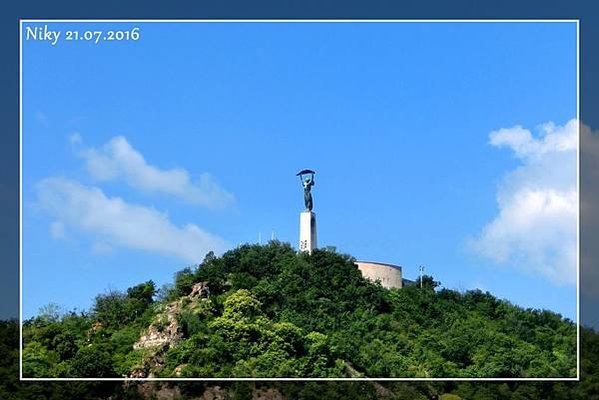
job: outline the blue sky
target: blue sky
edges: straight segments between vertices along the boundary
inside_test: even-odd
[[[576,158],[571,146],[576,116],[576,27],[574,23],[178,23],[50,24],[55,29],[99,30],[140,28],[140,40],[125,42],[23,42],[23,312],[26,319],[48,302],[86,310],[96,294],[152,279],[159,284],[171,281],[173,272],[198,261],[210,247],[221,251],[271,235],[296,245],[303,197],[295,172],[306,167],[317,171],[314,199],[320,245],[334,245],[357,258],[403,264],[406,277],[415,278],[420,264],[446,287],[464,290],[478,287],[525,307],[548,308],[575,320],[576,308],[575,266],[571,252],[575,238],[572,202]]]

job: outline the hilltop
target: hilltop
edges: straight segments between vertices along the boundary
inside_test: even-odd
[[[576,324],[553,312],[521,308],[481,291],[460,292],[439,288],[433,277],[424,277],[422,284],[399,289],[386,289],[363,278],[351,257],[333,252],[316,250],[311,254],[299,254],[289,245],[274,241],[265,246],[243,245],[219,257],[209,254],[200,265],[177,272],[173,284],[157,290],[152,280],[130,288],[125,292],[110,292],[97,296],[90,312],[56,315],[48,311],[24,323],[23,374],[32,377],[418,377],[576,377]]]

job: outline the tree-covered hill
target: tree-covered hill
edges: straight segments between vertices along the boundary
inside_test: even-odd
[[[245,245],[226,253],[221,257],[207,256],[201,265],[177,272],[173,285],[157,290],[151,280],[124,291],[98,295],[90,312],[58,315],[49,308],[39,316],[24,323],[23,374],[32,377],[455,377],[576,377],[576,325],[552,312],[520,308],[480,291],[459,292],[438,288],[432,277],[425,277],[421,285],[389,290],[363,279],[352,258],[329,251],[314,251],[312,255],[298,254],[290,245],[272,242],[265,246]]]
[[[167,400],[317,400],[321,399],[372,400],[376,399],[395,400],[527,400],[535,399],[556,400],[599,400],[599,334],[586,328],[581,328],[581,380],[566,382],[469,382],[442,381],[428,382],[363,382],[359,381],[345,382],[332,381],[322,382],[196,382],[100,382],[88,381],[66,382],[19,382],[18,344],[19,340],[18,321],[0,321],[0,400],[37,400],[44,399],[77,400]]]

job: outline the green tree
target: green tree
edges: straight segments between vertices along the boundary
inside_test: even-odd
[[[116,376],[112,364],[112,358],[107,348],[100,345],[83,346],[75,355],[70,364],[70,375],[76,377],[84,377],[103,378]]]

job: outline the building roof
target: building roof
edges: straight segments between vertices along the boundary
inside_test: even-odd
[[[401,270],[402,270],[402,266],[388,263],[372,261],[364,260],[356,260],[356,263],[366,263],[384,266],[395,268]]]

